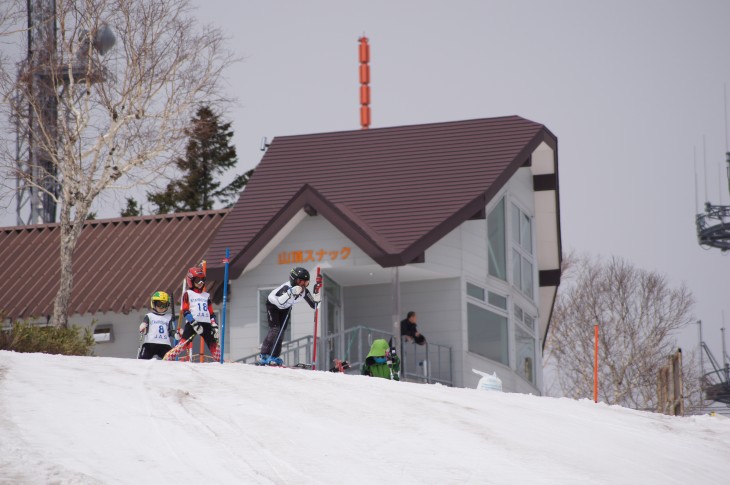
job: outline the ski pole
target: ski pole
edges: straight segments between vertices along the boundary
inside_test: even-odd
[[[220,342],[221,347],[220,362],[222,365],[224,361],[225,343],[226,315],[227,300],[229,267],[230,249],[226,247],[226,256],[223,262],[225,263],[224,274],[224,279],[223,296],[221,325]]]
[[[289,310],[285,319],[283,323],[275,341],[274,344],[271,349],[272,355],[275,350],[280,339],[285,329],[289,319],[292,309],[293,308],[289,307]]]

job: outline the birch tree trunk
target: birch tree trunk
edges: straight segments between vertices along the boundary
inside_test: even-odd
[[[55,11],[53,0],[5,0],[0,8],[0,35],[23,31],[27,5],[44,21],[31,24],[30,35],[18,35],[19,39],[30,39],[31,49],[19,48],[19,71],[14,73],[16,64],[0,54],[0,116],[14,121],[0,136],[0,169],[3,175],[0,185],[4,191],[16,191],[15,180],[19,180],[36,198],[48,218],[59,216],[61,234],[59,251],[61,272],[52,318],[55,325],[66,325],[73,286],[74,251],[93,203],[102,194],[111,189],[124,190],[149,184],[159,177],[184,150],[186,125],[200,104],[219,106],[227,102],[220,90],[223,69],[235,60],[224,48],[224,37],[219,29],[200,25],[194,17],[188,0],[55,0]],[[48,36],[37,35],[43,28]]]

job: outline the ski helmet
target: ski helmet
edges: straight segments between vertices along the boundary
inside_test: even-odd
[[[290,275],[290,282],[293,287],[299,279],[307,281],[311,280],[310,279],[310,275],[308,271],[304,268],[300,267],[296,267],[291,270]]]
[[[205,281],[205,274],[201,268],[197,267],[191,267],[188,271],[186,278],[186,283],[188,288],[195,288],[194,282],[197,280]]]
[[[156,291],[151,298],[150,305],[151,309],[155,310],[157,306],[167,309],[170,303],[170,297],[166,292],[162,291]]]

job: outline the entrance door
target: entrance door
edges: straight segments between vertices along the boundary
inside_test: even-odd
[[[324,279],[323,284],[324,291],[323,298],[323,311],[319,313],[323,318],[321,336],[324,346],[319,348],[324,348],[323,356],[325,360],[322,362],[321,369],[328,369],[332,367],[334,359],[344,359],[343,350],[344,336],[343,338],[344,325],[342,314],[341,289],[340,285],[326,275],[322,275]]]

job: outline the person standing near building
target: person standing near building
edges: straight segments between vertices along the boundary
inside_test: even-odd
[[[400,322],[401,328],[401,335],[405,341],[411,342],[412,341],[419,345],[423,345],[426,344],[426,338],[417,330],[417,316],[415,311],[409,311],[406,318]]]
[[[189,269],[186,278],[187,290],[183,294],[181,306],[181,311],[186,322],[179,343],[165,355],[164,360],[174,360],[192,339],[197,334],[201,336],[208,347],[215,362],[220,362],[220,348],[218,344],[218,326],[214,316],[214,311],[210,295],[205,290],[205,272],[200,268],[194,267]]]
[[[266,305],[269,329],[262,345],[258,365],[283,365],[283,361],[280,356],[284,333],[289,323],[292,306],[305,300],[313,310],[321,299],[321,281],[317,281],[311,293],[307,288],[310,280],[309,271],[301,267],[295,267],[290,271],[289,281],[272,290],[268,296]]]
[[[156,291],[151,298],[150,305],[152,312],[146,314],[139,328],[142,342],[138,355],[138,359],[143,359],[148,360],[154,357],[162,358],[172,349],[170,337],[173,335],[173,331],[172,315],[167,313],[170,303],[170,297],[165,291]]]

